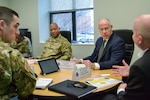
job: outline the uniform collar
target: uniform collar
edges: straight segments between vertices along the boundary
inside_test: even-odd
[[[2,37],[0,37],[0,42],[2,42],[10,46],[10,44],[9,43],[5,43],[2,39]]]

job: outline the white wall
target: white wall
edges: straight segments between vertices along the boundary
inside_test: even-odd
[[[94,0],[94,28],[95,40],[99,37],[99,33],[97,28],[98,20],[104,17],[106,17],[110,19],[113,25],[113,28],[116,29],[132,29],[133,20],[139,15],[142,14],[146,13],[150,14],[150,0],[112,0],[114,1],[108,0]],[[48,25],[48,17],[47,10],[42,8],[48,8],[48,4],[50,0],[1,0],[0,3],[0,5],[8,6],[8,7],[12,8],[18,12],[20,16],[20,23],[21,23],[20,27],[23,28],[30,28],[28,29],[32,32],[33,48],[33,53],[34,57],[36,57],[42,52],[43,48],[43,44],[40,44],[39,41],[39,32],[43,32],[43,34],[49,30],[47,28],[49,27],[44,25]],[[84,57],[92,53],[93,49],[94,49],[94,45],[72,45],[73,52],[73,56],[80,58]],[[137,53],[141,51],[136,47],[135,46],[135,50],[132,62],[134,62],[137,58]]]
[[[32,41],[33,51],[33,55],[37,55],[37,54],[42,47],[39,42],[39,25],[38,18],[39,20],[38,11],[38,4],[37,0],[9,0],[10,6],[11,4],[10,8],[11,8],[18,12],[18,13],[20,17],[20,28],[28,28],[29,30],[30,32],[31,30],[32,36]]]
[[[4,6],[9,7],[9,2],[8,1],[10,0],[1,0],[0,2],[0,6]]]
[[[95,33],[98,33],[97,26],[97,24],[98,20],[104,17],[109,18],[111,21],[113,25],[113,29],[132,29],[132,25],[135,18],[140,15],[145,13],[150,14],[150,0],[112,0],[114,1],[106,0],[94,0],[94,17]],[[135,45],[135,50],[131,64],[138,58],[137,55],[140,51],[140,49],[138,49]],[[99,34],[95,34],[95,38],[99,36]]]

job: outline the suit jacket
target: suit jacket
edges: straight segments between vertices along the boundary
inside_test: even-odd
[[[123,98],[120,100],[149,100],[150,98],[150,49],[148,49],[143,56],[139,59],[131,66],[129,76],[127,82],[127,86],[125,90],[125,95],[121,97]]]
[[[108,69],[112,68],[112,65],[120,65],[122,64],[122,60],[124,56],[125,52],[125,44],[124,40],[117,35],[118,34],[113,33],[112,34],[107,43],[104,49],[101,59],[100,58],[99,62],[97,62],[99,51],[102,44],[103,38],[101,37],[98,38],[96,42],[94,51],[93,52],[90,56],[83,58],[83,60],[90,60],[91,62],[95,62],[99,63],[100,67],[100,69]]]

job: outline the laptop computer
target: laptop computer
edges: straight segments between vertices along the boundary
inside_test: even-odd
[[[52,58],[53,59],[43,59],[38,61],[38,63],[41,69],[41,74],[44,75],[48,74],[59,71],[60,70],[58,64],[57,65],[56,59]]]

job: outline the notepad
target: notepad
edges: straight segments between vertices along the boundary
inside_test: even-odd
[[[80,98],[91,93],[97,89],[95,86],[92,86],[88,85],[84,87],[85,86],[81,86],[81,87],[80,89],[80,85],[76,84],[73,83],[76,83],[78,81],[66,80],[65,81],[58,83],[48,87],[49,90],[65,94],[69,96],[71,96],[75,98]],[[80,84],[81,83],[82,84],[86,84],[84,83],[78,82]]]
[[[51,78],[39,78],[36,82],[36,89],[45,89],[52,83],[53,79]]]

